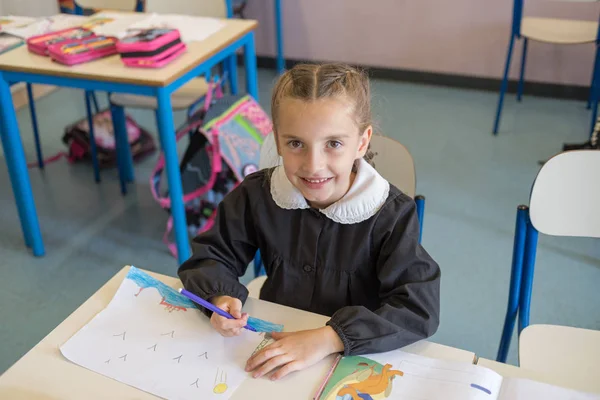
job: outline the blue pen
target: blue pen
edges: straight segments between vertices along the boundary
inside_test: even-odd
[[[223,317],[230,319],[236,319],[232,315],[221,309],[217,307],[211,303],[199,297],[183,288],[179,288],[179,293],[198,304],[214,312]],[[258,332],[254,328],[247,324],[244,328],[253,332]]]

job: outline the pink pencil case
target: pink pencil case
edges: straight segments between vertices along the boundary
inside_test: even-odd
[[[48,52],[51,58],[56,62],[67,65],[73,65],[87,62],[115,54],[117,53],[117,39],[113,37],[103,36],[94,36],[88,38],[68,41],[49,46]]]
[[[181,40],[179,31],[175,29],[147,29],[130,36],[124,38],[118,42],[117,47],[119,53],[124,64],[131,67],[158,68],[168,64],[185,52],[186,46]]]
[[[45,56],[48,55],[48,48],[52,45],[68,41],[86,38],[95,36],[94,32],[81,27],[75,27],[59,31],[52,32],[45,34],[34,36],[27,40],[27,46],[28,50],[34,53]]]

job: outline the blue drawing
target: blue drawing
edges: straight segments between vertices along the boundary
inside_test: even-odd
[[[180,311],[184,311],[189,308],[197,308],[196,304],[181,294],[176,290],[170,287],[133,266],[131,266],[126,278],[135,282],[140,288],[139,292],[134,296],[138,296],[144,289],[151,288],[156,289],[163,298],[160,304],[165,306],[170,313],[175,310]],[[251,326],[258,332],[281,332],[284,326],[256,318],[250,317],[247,324]]]
[[[279,324],[275,324],[267,321],[251,317],[249,317],[248,321],[248,325],[255,329],[258,332],[281,332],[285,326]]]
[[[180,294],[174,289],[136,268],[132,266],[127,274],[126,278],[135,282],[140,288],[140,289],[136,296],[140,294],[144,289],[151,288],[155,288],[163,298],[161,303],[169,308],[169,311],[191,308],[195,307],[193,302]]]

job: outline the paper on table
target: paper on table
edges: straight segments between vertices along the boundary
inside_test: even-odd
[[[89,18],[83,16],[64,14],[59,14],[59,15],[34,19],[28,22],[24,20],[21,22],[7,25],[2,27],[2,32],[26,39],[31,37],[65,29],[80,25],[84,21]]]
[[[128,34],[128,30],[132,25],[148,18],[148,15],[144,13],[133,13],[129,14],[105,12],[94,14],[94,15],[82,23],[82,26],[93,31],[98,35],[113,36],[118,38],[122,38]]]
[[[149,17],[132,25],[129,29],[133,31],[145,29],[158,28],[163,28],[178,29],[180,33],[182,41],[186,43],[194,41],[201,41],[207,38],[217,32],[225,26],[224,22],[220,19],[204,17],[196,17],[172,14],[151,14]]]
[[[135,268],[132,267],[109,305],[60,348],[63,355],[71,361],[93,371],[161,397],[171,399],[227,399],[247,377],[244,367],[248,358],[263,339],[264,335],[245,330],[239,337],[225,338],[216,333],[205,316],[186,298],[173,289]]]

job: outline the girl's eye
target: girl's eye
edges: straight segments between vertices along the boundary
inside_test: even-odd
[[[342,143],[338,141],[334,140],[328,142],[328,147],[333,149],[337,149],[341,147],[342,145]]]
[[[302,144],[300,141],[296,140],[292,140],[288,142],[288,146],[293,149],[301,148]]]

